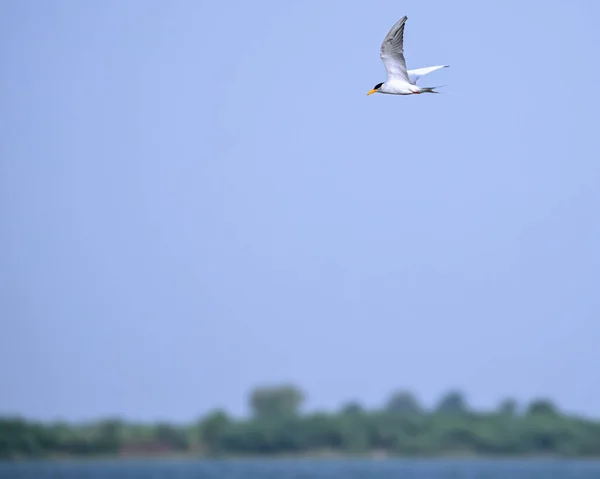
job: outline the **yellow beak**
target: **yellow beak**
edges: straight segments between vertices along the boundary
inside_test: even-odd
[[[376,92],[378,90],[373,89],[371,90],[367,93],[367,96],[372,94]]]

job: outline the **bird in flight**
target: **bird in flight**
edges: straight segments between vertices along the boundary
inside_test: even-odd
[[[387,80],[374,86],[367,94],[380,93],[398,95],[408,95],[424,93],[438,93],[435,89],[436,87],[421,87],[416,85],[417,80],[422,76],[442,68],[448,67],[450,65],[442,65],[410,70],[407,70],[404,54],[403,41],[404,29],[407,18],[406,15],[396,22],[392,27],[382,42],[380,50],[380,57],[383,63],[387,73]]]

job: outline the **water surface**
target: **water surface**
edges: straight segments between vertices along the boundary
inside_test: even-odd
[[[0,463],[0,478],[15,479],[165,479],[310,479],[495,479],[600,479],[600,461],[590,461],[538,460],[534,461],[434,460],[384,460],[378,461],[356,460],[293,460],[203,461],[163,460],[133,461],[52,462]]]

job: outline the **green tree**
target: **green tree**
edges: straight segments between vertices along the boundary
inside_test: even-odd
[[[95,436],[94,441],[97,452],[108,454],[114,454],[119,450],[121,443],[121,438],[123,426],[122,422],[116,419],[108,419],[97,424],[95,428]]]
[[[260,387],[253,390],[250,395],[249,400],[251,410],[254,417],[260,419],[279,419],[296,416],[304,400],[304,394],[296,387],[289,385],[281,385],[283,386],[265,387]]]
[[[339,418],[339,425],[341,448],[346,451],[353,453],[365,451],[369,448],[369,441],[368,418],[361,415],[346,415]]]
[[[199,429],[201,442],[208,451],[212,453],[217,453],[221,451],[221,444],[224,436],[231,424],[231,420],[223,410],[217,410],[209,414],[200,422]]]
[[[545,399],[539,399],[532,401],[527,410],[527,415],[546,416],[556,416],[558,413],[556,406],[549,400]]]
[[[185,431],[172,425],[165,423],[160,423],[155,427],[154,435],[157,441],[171,449],[180,451],[185,450],[189,447],[189,441]]]
[[[423,410],[415,396],[411,393],[407,391],[397,391],[391,395],[386,404],[385,408],[386,412],[393,414],[410,415],[418,415],[422,414]]]
[[[365,412],[363,407],[359,403],[355,401],[352,401],[347,403],[342,407],[341,412],[342,415],[359,415],[364,413]]]
[[[500,404],[498,408],[498,414],[505,417],[513,417],[517,415],[518,407],[517,402],[513,399],[508,398],[503,400]]]
[[[466,400],[463,394],[457,390],[451,390],[440,399],[436,407],[436,413],[443,415],[464,415],[468,413],[468,408]]]

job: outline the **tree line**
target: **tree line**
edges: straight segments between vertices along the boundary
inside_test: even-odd
[[[165,423],[151,424],[136,424],[117,419],[106,419],[87,424],[43,423],[16,417],[0,417],[0,459],[48,457],[180,454],[203,456],[254,456],[340,454],[375,454],[392,456],[423,457],[459,455],[600,457],[600,422],[562,413],[550,400],[538,399],[522,408],[513,400],[503,400],[495,411],[476,411],[470,408],[462,392],[451,391],[444,395],[432,409],[423,408],[414,395],[407,391],[398,391],[391,395],[383,407],[370,410],[355,402],[349,402],[337,411],[302,413],[305,396],[301,390],[291,385],[255,388],[247,397],[251,414],[249,418],[235,418],[223,410],[213,411],[193,423],[184,426]]]

